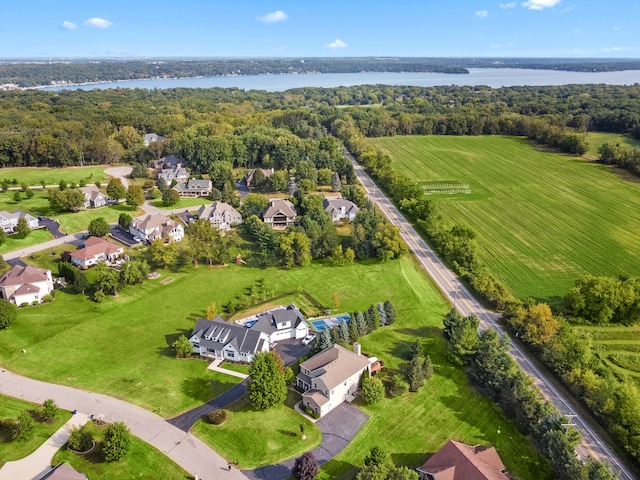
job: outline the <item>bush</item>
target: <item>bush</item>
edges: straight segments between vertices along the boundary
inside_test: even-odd
[[[108,425],[107,426],[104,431],[104,444],[103,449],[105,460],[108,462],[116,461],[120,460],[126,456],[130,448],[132,439],[131,434],[129,430],[123,422],[115,422]]]
[[[215,425],[222,425],[226,420],[228,415],[226,410],[222,409],[219,409],[208,413],[207,418],[210,424]]]
[[[53,399],[47,399],[43,404],[40,411],[40,415],[43,421],[50,423],[54,421],[57,416],[58,412],[58,408]]]
[[[397,397],[403,396],[408,393],[409,389],[409,385],[402,377],[398,375],[393,375],[392,382],[390,392],[392,396]]]
[[[383,399],[385,395],[385,391],[384,386],[381,380],[377,377],[367,377],[363,376],[361,384],[362,388],[361,387],[362,394],[364,401],[368,404],[377,404]]]
[[[20,307],[25,307],[29,306],[29,303],[28,302],[24,302],[22,303],[21,303]]]
[[[53,301],[53,296],[49,294],[43,296],[42,301],[45,303],[49,303]]]
[[[86,424],[79,429],[74,427],[71,432],[69,437],[68,444],[69,448],[75,451],[80,452],[85,452],[92,448],[94,442],[93,440],[93,436]]]
[[[13,427],[12,434],[12,439],[15,440],[24,441],[28,440],[32,438],[35,427],[35,422],[31,414],[27,411],[23,411],[18,417],[15,422]]]
[[[40,302],[38,300],[34,300],[32,303],[32,305],[36,306],[39,305]]]
[[[17,317],[17,309],[15,305],[3,299],[0,299],[0,329],[5,328],[9,326],[14,322]]]

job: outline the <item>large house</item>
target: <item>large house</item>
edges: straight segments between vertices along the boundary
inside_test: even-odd
[[[248,188],[252,186],[255,173],[258,169],[251,169],[245,176],[245,182]],[[260,169],[264,175],[265,177],[269,177],[274,173],[274,169],[272,168],[270,169]]]
[[[159,238],[163,238],[169,241],[174,241],[178,242],[182,240],[184,236],[184,229],[181,223],[171,219],[163,215],[150,215],[134,218],[129,229],[130,234],[148,243],[150,243]]]
[[[86,186],[79,189],[84,193],[85,199],[84,208],[98,208],[107,205],[107,197],[95,186]]]
[[[163,168],[159,174],[158,178],[163,180],[168,187],[174,180],[178,183],[186,183],[190,175],[188,171],[184,168],[180,166],[177,166],[169,168]]]
[[[206,219],[210,221],[214,227],[220,230],[227,230],[234,226],[242,223],[242,215],[232,206],[226,203],[216,201],[209,205],[203,205],[197,212],[199,219]]]
[[[296,385],[304,390],[302,401],[303,405],[317,413],[321,417],[345,401],[353,397],[359,390],[360,381],[364,371],[369,369],[371,364],[376,361],[375,357],[369,358],[361,354],[359,343],[353,343],[354,351],[348,350],[342,346],[336,345],[321,352],[300,364],[300,371],[296,378]]]
[[[153,167],[156,171],[160,171],[164,169],[181,168],[185,164],[184,160],[179,158],[174,155],[170,155],[157,160],[153,161]]]
[[[112,264],[117,263],[124,251],[123,247],[114,243],[108,241],[101,238],[92,236],[86,240],[84,247],[70,254],[71,263],[81,268],[87,268],[91,266],[96,265],[100,262],[104,262],[108,264]]]
[[[144,144],[145,146],[149,146],[149,144],[154,142],[163,141],[164,139],[165,138],[155,133],[149,133],[144,135]]]
[[[185,197],[205,197],[211,194],[212,188],[212,184],[211,180],[190,179],[187,183],[177,183],[173,188],[179,192],[180,196]]]
[[[259,331],[268,335],[271,344],[278,342],[276,341],[292,338],[301,339],[308,335],[309,328],[302,313],[295,305],[292,304],[285,307],[281,307],[259,314],[255,322],[251,325],[250,329]]]
[[[323,205],[326,211],[331,215],[333,222],[339,222],[343,220],[346,220],[350,222],[354,220],[356,215],[359,211],[359,208],[351,201],[336,197],[337,198],[324,198]]]
[[[199,319],[189,339],[193,346],[193,352],[208,357],[251,363],[256,353],[269,351],[269,337],[266,333],[233,323],[226,322],[221,317],[217,317],[213,320]]]
[[[17,225],[20,218],[25,218],[30,229],[34,229],[39,227],[38,219],[25,212],[17,211],[14,212],[0,211],[0,227],[7,233],[13,233]]]
[[[267,208],[263,215],[264,223],[269,225],[274,229],[284,229],[294,224],[296,216],[296,212],[293,204],[289,200],[283,199],[271,199]]]
[[[5,300],[14,303],[19,306],[23,304],[32,304],[35,302],[42,303],[43,296],[50,295],[54,288],[50,270],[26,266],[17,265],[0,277],[0,292]]]
[[[471,446],[463,443],[450,440],[423,465],[417,468],[420,480],[505,480],[509,478],[505,473],[505,467],[494,448],[485,446]]]

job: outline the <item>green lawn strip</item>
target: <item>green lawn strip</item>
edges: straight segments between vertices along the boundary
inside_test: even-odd
[[[318,427],[289,406],[274,407],[263,411],[254,410],[244,397],[228,407],[228,419],[221,425],[217,426],[202,420],[194,425],[193,433],[232,463],[238,461],[238,466],[243,469],[255,468],[276,463],[298,456],[320,444],[322,435]],[[302,440],[300,425],[304,425],[304,432],[306,439]],[[300,398],[299,394],[291,392],[288,395]]]
[[[66,212],[53,214],[54,218],[59,221],[61,230],[67,234],[75,233],[80,231],[87,230],[89,224],[93,219],[101,217],[109,223],[118,221],[119,215],[125,213],[133,217],[143,213],[125,204],[117,204],[93,209],[81,210],[77,212]]]
[[[206,198],[200,197],[193,198],[189,197],[182,197],[176,204],[169,206],[165,206],[162,199],[157,199],[151,203],[152,205],[158,208],[163,209],[170,210],[198,206],[207,205],[212,203],[212,201]]]
[[[59,410],[58,414],[54,422],[50,423],[42,422],[36,422],[36,426],[32,438],[27,441],[15,441],[11,440],[10,433],[4,424],[0,426],[0,467],[6,462],[17,460],[25,457],[32,453],[63,425],[68,421],[72,414],[64,410]],[[10,397],[0,396],[0,420],[7,421],[15,420],[24,410],[38,410],[38,405],[28,402]]]
[[[249,364],[236,363],[232,362],[225,361],[220,366],[221,368],[232,371],[248,375],[250,366]]]
[[[612,142],[624,148],[628,148],[628,149],[640,147],[640,141],[635,139],[632,137],[627,135],[604,132],[587,132],[586,137],[589,144],[587,155],[588,156],[595,159],[599,157],[598,149],[604,144],[608,142]]]
[[[18,179],[18,184],[13,186],[19,186],[23,182],[30,186],[40,186],[43,179],[49,185],[58,185],[61,180],[65,180],[67,184],[74,183],[79,184],[80,181],[84,179],[87,185],[95,184],[96,181],[102,181],[107,178],[105,171],[105,166],[91,166],[87,167],[74,167],[58,168],[36,167],[28,167],[6,168],[0,169],[0,182],[5,179],[11,180]]]
[[[48,229],[38,229],[36,230],[32,230],[26,238],[19,239],[14,236],[7,236],[5,243],[0,246],[0,254],[19,250],[51,240],[53,237]]]
[[[409,136],[369,139],[370,143],[391,156],[393,167],[409,175],[419,182],[448,181],[469,184],[473,193],[467,195],[432,195],[438,209],[450,221],[470,227],[476,232],[480,258],[497,277],[517,296],[558,304],[579,276],[588,273],[599,275],[635,274],[640,268],[640,257],[634,254],[640,249],[640,237],[634,233],[640,230],[640,185],[620,178],[609,171],[609,167],[589,162],[577,157],[541,151],[533,148],[522,138],[494,136],[466,137],[424,136]]]
[[[105,462],[103,456],[100,443],[104,427],[91,426],[96,446],[88,454],[80,455],[70,450],[65,445],[53,456],[52,465],[67,462],[79,472],[83,473],[93,480],[109,480],[119,478],[133,478],[147,480],[159,479],[170,480],[192,479],[194,477],[185,471],[168,457],[158,450],[135,436],[132,439],[131,447],[125,458],[119,461],[111,462]]]

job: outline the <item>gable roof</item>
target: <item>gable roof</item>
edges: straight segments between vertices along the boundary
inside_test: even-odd
[[[49,270],[28,266],[17,265],[0,277],[0,285],[5,286],[25,285],[48,280],[50,274]]]
[[[81,260],[85,260],[102,254],[106,255],[123,252],[123,247],[98,237],[92,236],[87,239],[84,247],[70,254],[70,256]]]
[[[165,138],[155,133],[148,133],[144,135],[144,140],[145,144],[146,144],[163,140]]]
[[[236,218],[241,217],[241,214],[232,206],[227,203],[215,201],[210,205],[204,205],[199,209],[197,213],[199,218],[208,218],[227,215],[232,218]]]
[[[245,181],[249,187],[253,180],[253,178],[257,169],[251,169],[245,176]],[[269,177],[272,175],[273,171],[272,169],[259,169],[264,173],[265,177]]]
[[[352,202],[342,198],[336,197],[334,198],[325,198],[323,202],[324,207],[326,211],[333,215],[335,213],[341,213],[343,207],[347,214],[355,214],[359,212],[359,208]]]
[[[271,218],[279,214],[284,215],[287,217],[296,217],[296,212],[293,204],[291,201],[284,199],[272,199],[269,201],[269,205],[262,218]]]
[[[311,374],[311,378],[321,378],[323,382],[329,389],[333,389],[338,385],[357,373],[363,371],[370,363],[369,358],[365,356],[357,354],[339,345],[334,345],[330,348],[326,349],[302,363],[300,367],[309,370]],[[313,375],[315,371],[318,375]]]
[[[20,218],[24,218],[28,221],[33,220],[36,218],[27,213],[17,210],[13,212],[4,211],[0,211],[0,217],[2,217],[9,220],[16,220],[16,221]]]
[[[247,328],[244,326],[224,321],[219,315],[214,320],[198,319],[197,323],[192,333],[191,337],[197,335],[200,339],[199,345],[204,347],[214,349],[217,353],[229,345],[239,352],[254,353],[262,347],[264,340],[260,331]]]
[[[450,440],[423,465],[416,470],[431,474],[435,480],[504,480],[509,478],[502,472],[505,468],[494,447],[480,446],[472,446],[456,441]]]
[[[211,190],[212,186],[211,180],[205,179],[190,179],[187,184],[178,183],[174,188],[180,192],[195,191],[207,190]]]
[[[81,187],[80,189],[90,201],[94,202],[100,195],[104,196],[104,194],[95,186],[84,186],[86,187]]]
[[[302,322],[304,322],[304,318],[301,312],[294,305],[290,305],[285,308],[279,308],[268,312],[259,317],[258,320],[249,328],[263,332],[269,335],[279,330],[292,328],[296,328]],[[291,326],[279,328],[278,325],[284,322],[289,322]]]
[[[152,215],[150,214],[145,217],[140,217],[133,219],[132,224],[137,229],[147,232],[156,229],[161,232],[167,230],[171,230],[177,226],[181,226],[180,224],[166,216],[160,214]]]

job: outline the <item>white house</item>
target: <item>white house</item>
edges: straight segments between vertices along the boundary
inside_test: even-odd
[[[179,193],[181,197],[205,197],[211,194],[212,188],[212,184],[211,180],[191,179],[186,183],[177,183],[173,188]]]
[[[216,201],[209,205],[203,205],[198,211],[198,219],[208,219],[218,230],[227,230],[234,226],[242,223],[242,215],[232,206],[226,203]]]
[[[359,343],[354,343],[354,351],[347,350],[343,347],[336,345],[321,352],[300,364],[300,371],[296,378],[296,385],[304,389],[302,403],[322,417],[340,404],[354,396],[359,390],[360,381],[364,371],[369,370],[370,366],[376,359],[362,356]]]
[[[163,215],[150,215],[134,218],[129,229],[130,234],[143,240],[149,243],[159,238],[164,238],[170,241],[174,241],[178,242],[182,240],[184,236],[184,229],[181,223],[171,219]]]
[[[99,208],[107,205],[107,197],[95,186],[88,186],[79,188],[85,196],[85,201],[84,208]]]
[[[274,343],[280,340],[292,338],[301,339],[308,335],[309,328],[302,313],[295,305],[292,304],[285,307],[281,307],[259,314],[255,323],[250,328],[250,329],[259,331],[268,335],[270,343]]]
[[[27,213],[19,211],[12,212],[4,211],[0,211],[0,225],[6,233],[13,233],[17,225],[20,218],[25,218],[30,229],[34,229],[39,227],[38,219],[34,217]]]
[[[26,266],[17,265],[0,277],[0,292],[5,300],[14,303],[19,306],[25,303],[32,304],[35,302],[41,303],[44,296],[51,294],[53,287],[52,275],[50,270]]]
[[[256,353],[269,351],[269,338],[267,334],[244,326],[224,321],[221,317],[217,317],[213,320],[199,319],[189,339],[193,346],[193,352],[208,357],[219,359],[225,359],[233,361],[252,362]]]
[[[339,222],[343,220],[347,220],[350,222],[354,220],[356,215],[359,211],[359,208],[352,202],[339,197],[334,198],[324,198],[323,205],[326,211],[331,215],[333,222]]]
[[[91,266],[96,265],[100,262],[104,262],[108,264],[112,264],[117,262],[119,258],[123,255],[124,251],[123,247],[114,243],[108,241],[101,238],[92,236],[86,240],[84,247],[70,254],[71,263],[81,268],[87,268]]]
[[[289,200],[283,199],[270,199],[269,204],[263,215],[264,223],[269,225],[274,229],[284,229],[294,224],[296,216],[297,215],[293,204]]]

